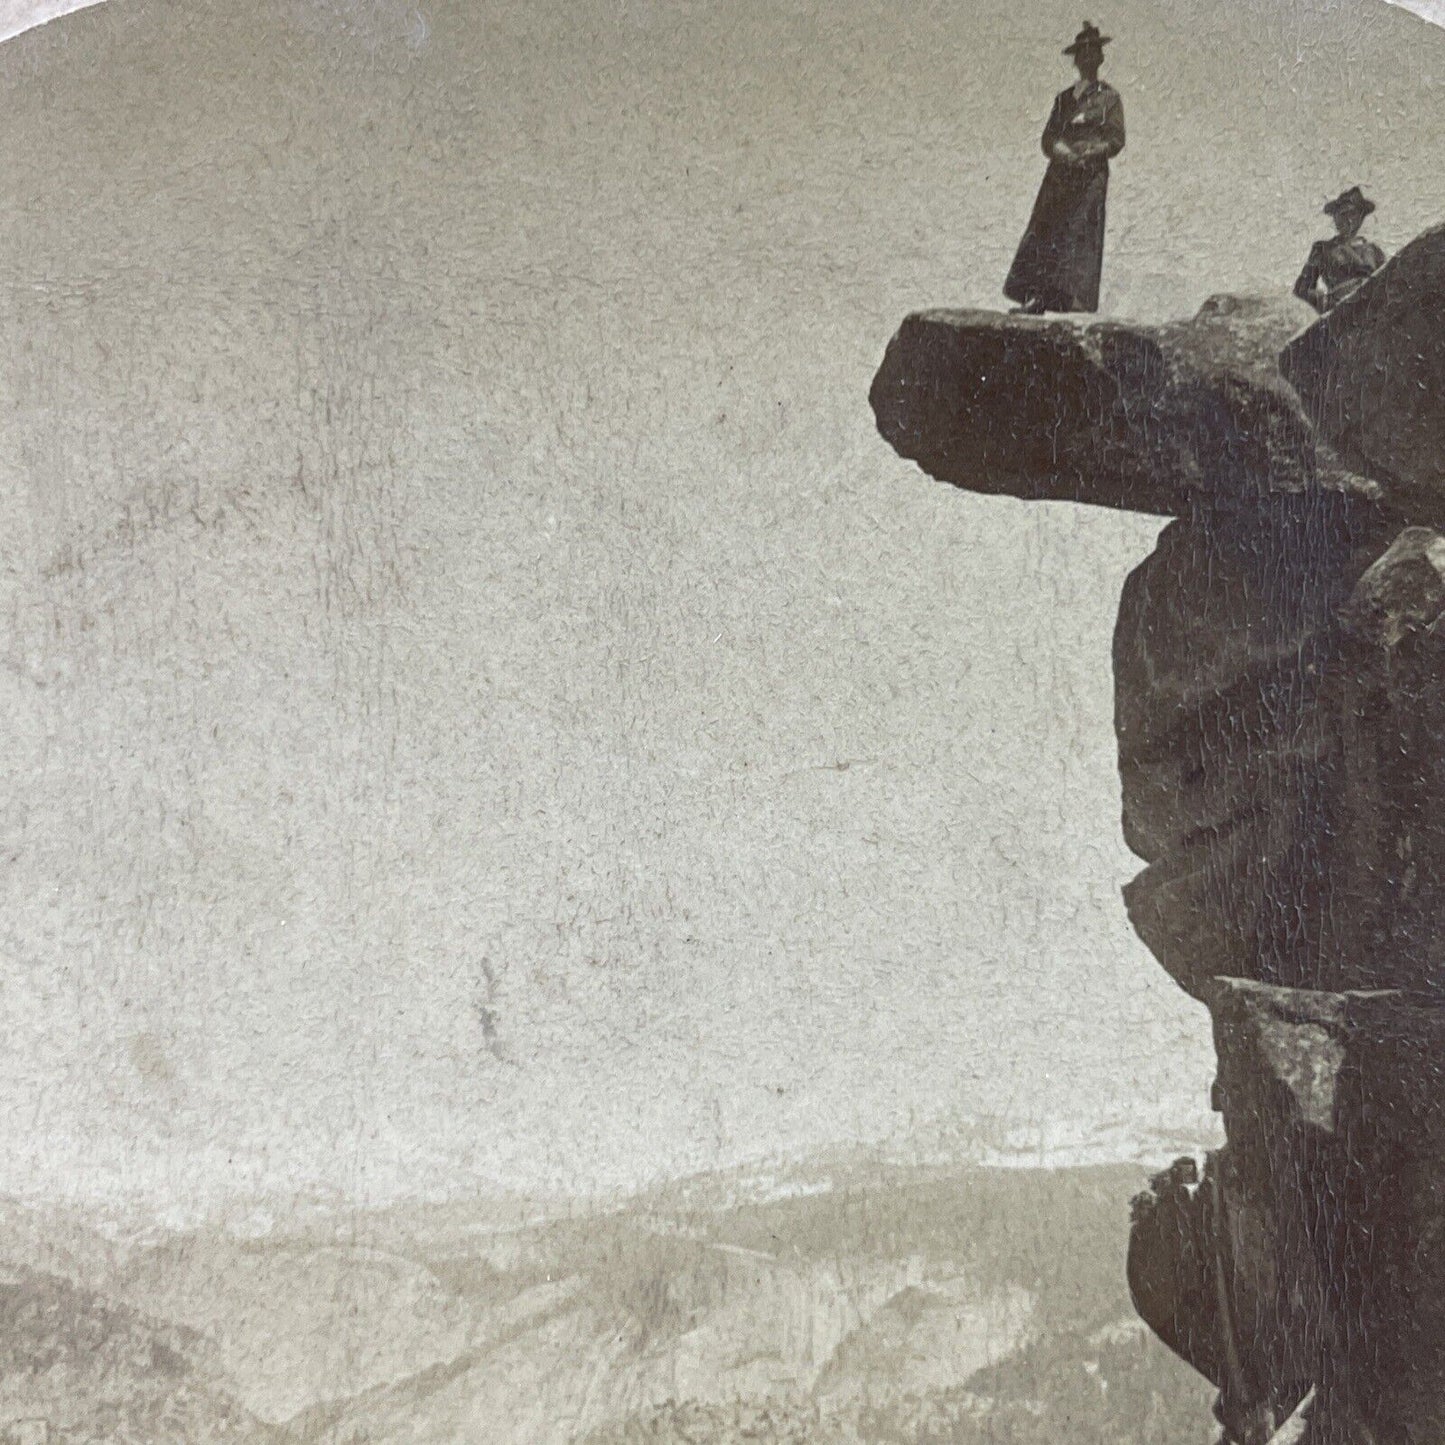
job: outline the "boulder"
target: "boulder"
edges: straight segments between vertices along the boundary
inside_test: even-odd
[[[1404,248],[1360,288],[1282,350],[1281,372],[1293,384],[1311,421],[1351,467],[1376,478],[1403,520],[1445,527],[1445,297],[1445,225],[1425,232]]]
[[[1425,527],[1412,527],[1401,531],[1389,547],[1362,575],[1341,615],[1348,629],[1366,649],[1395,650],[1410,638],[1432,633],[1445,617],[1445,537]]]
[[[1312,1400],[1310,1440],[1325,1445],[1394,1445],[1445,1438],[1445,1235],[1439,1228],[1439,1180],[1445,1169],[1445,1114],[1437,1103],[1438,1060],[1445,1055],[1445,1007],[1396,992],[1328,992],[1270,987],[1243,980],[1217,979],[1210,998],[1219,1066],[1215,1094],[1230,1142],[1207,1158],[1202,1172],[1181,1160],[1134,1202],[1128,1266],[1131,1292],[1145,1322],[1221,1390],[1218,1411],[1230,1440],[1264,1445],[1304,1399]]]
[[[1149,1188],[1131,1201],[1131,1228],[1125,1272],[1136,1312],[1164,1343],[1219,1389],[1226,1386],[1230,1372],[1215,1271],[1215,1255],[1209,1191],[1201,1192],[1198,1163],[1187,1155],[1151,1179]]]
[[[1298,518],[1285,514],[1258,521],[1251,546],[1225,528],[1176,521],[1124,586],[1114,643],[1115,711],[1125,839],[1148,865],[1124,890],[1135,930],[1174,979],[1195,997],[1207,998],[1217,972],[1271,984],[1334,990],[1392,988],[1445,993],[1445,537],[1422,527],[1382,534],[1372,529],[1314,527],[1308,540],[1293,531]]]
[[[1311,1394],[1312,1363],[1319,1358],[1319,1342],[1309,1321],[1304,1331],[1288,1305],[1302,1277],[1276,1271],[1280,1212],[1268,1194],[1248,1187],[1229,1146],[1208,1156],[1201,1175],[1193,1160],[1180,1160],[1152,1180],[1148,1190],[1133,1200],[1126,1275],[1137,1312],[1162,1341],[1219,1389],[1215,1412],[1224,1429],[1226,1445],[1267,1445],[1279,1423]]]
[[[1214,979],[1209,996],[1219,1063],[1213,1100],[1239,1150],[1258,1140],[1266,1149],[1310,1129],[1333,1138],[1337,1132],[1345,1041],[1352,1004],[1371,995],[1282,988],[1236,978]]]
[[[1134,928],[1174,979],[1196,997],[1204,997],[1214,974],[1225,973],[1277,983],[1337,987],[1363,982],[1352,917],[1336,906],[1340,842],[1350,836],[1348,801],[1342,785],[1344,692],[1350,681],[1339,616],[1359,577],[1383,547],[1372,513],[1361,514],[1330,495],[1314,494],[1244,514],[1209,513],[1173,523],[1125,584],[1114,636],[1115,720],[1126,842],[1149,866],[1124,891]]]
[[[1334,905],[1351,923],[1355,983],[1445,994],[1445,537],[1422,527],[1405,529],[1362,576],[1340,613],[1342,690],[1338,710],[1342,764],[1335,783],[1343,829],[1334,876]]]
[[[1312,1386],[1318,1391],[1318,1438],[1323,1441],[1371,1440],[1383,1445],[1445,1438],[1445,1232],[1440,1229],[1440,1179],[1445,1173],[1445,1114],[1438,1102],[1439,1060],[1445,1056],[1445,1005],[1392,991],[1322,992],[1271,988],[1244,981],[1220,979],[1211,1003],[1220,1068],[1216,1092],[1230,1141],[1216,1165],[1223,1218],[1254,1221],[1256,1244],[1240,1253],[1241,1229],[1213,1245],[1229,1261],[1241,1350],[1280,1407]]]
[[[1378,485],[1344,467],[1318,440],[1295,395],[1278,372],[1279,348],[1299,329],[1304,309],[1291,299],[1216,297],[1188,322],[1159,326],[1057,320],[974,311],[927,311],[908,317],[888,347],[870,396],[880,432],[900,454],[917,462],[930,475],[971,490],[1034,500],[1064,500],[1178,517],[1200,507],[1230,508],[1278,495],[1337,492],[1368,503],[1379,499]]]

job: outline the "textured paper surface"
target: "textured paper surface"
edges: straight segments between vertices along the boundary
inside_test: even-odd
[[[189,1424],[137,1349],[263,1424],[316,1439],[576,1439],[677,1400],[793,1400],[775,1438],[825,1439],[824,1405],[865,1395],[954,1391],[1067,1316],[1079,1361],[1145,1350],[1120,1304],[1119,1243],[1139,1168],[1212,1140],[1208,1020],[1151,964],[1118,899],[1135,866],[1119,835],[1108,644],[1122,578],[1152,547],[1158,521],[968,497],[927,480],[879,442],[865,398],[884,344],[905,313],[926,304],[994,305],[1041,172],[1037,133],[1060,86],[1077,7],[932,4],[109,3],[23,34],[2,49],[0,688],[9,725],[0,820],[0,1188],[12,1197],[16,1311],[57,1299],[80,1340],[93,1310],[114,1309],[116,1359],[75,1353],[43,1399],[0,1373],[0,1419],[98,1420],[96,1370],[171,1425],[74,1425],[74,1438],[223,1439],[199,1404]],[[1120,4],[1100,15],[1130,131],[1112,182],[1103,311],[1147,320],[1190,314],[1211,292],[1287,289],[1339,188],[1359,181],[1381,202],[1370,233],[1390,250],[1440,217],[1445,36],[1405,10],[1376,3]],[[649,1225],[500,1232],[699,1173],[691,1194],[631,1206]],[[824,1200],[739,1213],[709,1212],[741,1194]],[[1160,1353],[1139,1355],[1177,1397],[1191,1388]],[[899,1189],[850,1216],[843,1186]],[[978,1163],[1048,1167],[979,1182]]]

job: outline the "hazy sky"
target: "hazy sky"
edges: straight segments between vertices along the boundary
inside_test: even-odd
[[[880,1],[479,5],[245,0],[246,7],[136,4],[107,72],[108,11],[7,46],[0,361],[0,612],[9,627],[0,678],[11,743],[0,762],[3,1188],[138,1191],[171,1202],[299,1180],[357,1195],[487,1185],[580,1190],[859,1140],[983,1142],[1028,1151],[1157,1157],[1208,1130],[1209,1026],[1130,934],[1118,889],[1137,867],[1119,837],[1108,648],[1120,583],[1158,531],[1150,519],[969,497],[929,482],[878,441],[865,400],[872,368],[906,310],[939,302],[992,305],[1043,164],[1036,141],[1080,7]],[[1102,9],[1131,131],[1113,190],[1105,308],[1141,318],[1187,314],[1212,290],[1289,286],[1330,194],[1357,181],[1382,199],[1373,232],[1393,247],[1440,216],[1440,113],[1424,26],[1381,5],[1120,1]],[[147,23],[186,72],[154,83]]]

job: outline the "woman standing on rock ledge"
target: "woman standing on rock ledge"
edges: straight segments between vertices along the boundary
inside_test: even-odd
[[[1081,79],[1057,96],[1041,141],[1049,163],[1026,231],[1005,284],[1005,294],[1024,313],[1097,311],[1102,263],[1109,162],[1125,145],[1123,109],[1118,92],[1098,78],[1109,39],[1087,20],[1065,53],[1073,57]]]

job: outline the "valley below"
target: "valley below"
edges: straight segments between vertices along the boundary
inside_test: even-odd
[[[889,1165],[859,1157],[774,1174],[749,1171],[696,1178],[604,1206],[513,1199],[364,1211],[291,1210],[269,1225],[142,1232],[11,1203],[0,1217],[6,1260],[0,1279],[0,1426],[58,1441],[369,1445],[465,1441],[613,1445],[629,1442],[844,1442],[1178,1445],[1209,1440],[1208,1390],[1134,1319],[1122,1273],[1129,1198],[1143,1174],[1129,1166],[1033,1170]]]

